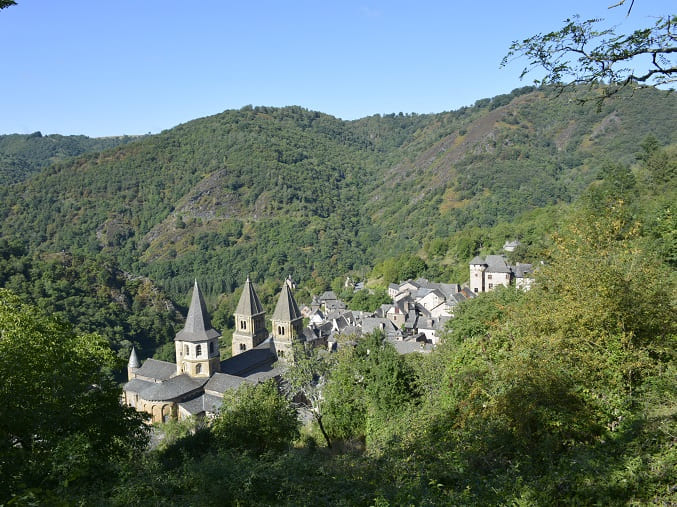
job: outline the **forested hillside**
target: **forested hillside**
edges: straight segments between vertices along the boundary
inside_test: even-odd
[[[423,245],[435,242],[435,251],[454,232],[505,223],[548,206],[571,202],[596,177],[606,160],[631,165],[643,139],[650,133],[661,146],[675,142],[676,96],[648,88],[604,104],[599,111],[546,89],[525,88],[455,111],[433,115],[398,115],[376,116],[348,122],[297,107],[282,108],[248,107],[197,120],[123,146],[57,163],[25,182],[2,188],[0,211],[4,238],[20,237],[31,251],[66,251],[86,255],[112,254],[126,271],[149,276],[174,297],[184,297],[197,275],[212,302],[218,294],[231,292],[249,274],[257,283],[291,274],[303,284],[318,290],[326,288],[333,278],[353,270],[362,271],[400,253],[419,253]],[[451,262],[458,264],[474,254],[475,246]],[[457,275],[451,268],[438,273],[446,278]],[[505,237],[518,233],[507,227]]]
[[[43,136],[41,132],[36,132],[28,135],[15,134],[7,135],[0,135],[0,185],[12,184],[23,180],[38,172],[44,167],[63,159],[80,155],[84,153],[100,151],[133,141],[141,136],[125,136],[98,138],[91,138],[84,136],[63,136],[58,134]]]

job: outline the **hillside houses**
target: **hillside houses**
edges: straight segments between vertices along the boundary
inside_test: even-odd
[[[532,281],[531,275],[533,271],[533,266],[529,264],[518,263],[514,266],[509,265],[504,255],[487,255],[486,257],[476,256],[470,262],[470,290],[476,294],[493,290],[501,285],[506,287],[514,283],[515,287],[527,290],[530,288]]]
[[[330,348],[336,347],[339,342],[351,341],[360,336],[375,331],[383,332],[387,340],[395,345],[396,349],[402,353],[430,351],[431,347],[439,342],[439,336],[445,324],[453,315],[454,306],[467,299],[474,297],[473,293],[457,284],[445,284],[433,282],[422,278],[415,280],[408,280],[399,284],[389,284],[388,293],[392,299],[392,303],[383,305],[373,313],[348,310],[345,304],[336,297],[335,293],[328,291],[318,297],[314,297],[310,307],[305,310],[310,322],[305,330],[306,340],[325,340]]]

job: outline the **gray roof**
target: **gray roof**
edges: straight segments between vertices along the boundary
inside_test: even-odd
[[[242,383],[247,381],[243,377],[222,373],[215,373],[209,380],[204,387],[205,391],[222,394],[226,391],[232,389],[237,389]]]
[[[136,353],[135,348],[133,345],[130,355],[128,363],[128,368],[138,368],[141,366]]]
[[[167,380],[177,372],[177,368],[176,364],[164,361],[156,360],[151,358],[146,360],[143,364],[135,373],[138,376],[149,378],[159,381]]]
[[[134,378],[128,382],[123,387],[124,391],[135,393],[140,393],[155,383],[139,379]]]
[[[484,258],[480,256],[475,256],[470,262],[469,264],[472,265],[485,265],[486,263]]]
[[[207,379],[198,379],[190,377],[186,374],[178,375],[160,383],[153,383],[146,389],[139,393],[145,400],[152,401],[168,401],[177,399],[201,388],[206,383]]]
[[[254,289],[253,285],[248,277],[247,277],[239,302],[235,311],[236,314],[247,316],[255,316],[264,313],[264,310],[259,298]]]
[[[279,377],[283,376],[281,375],[288,369],[283,366],[281,367],[277,367],[267,371],[257,372],[251,374],[246,376],[246,380],[250,382],[257,383],[265,382],[267,380]]]
[[[290,322],[303,318],[295,300],[286,281],[283,285],[272,319],[277,321]]]
[[[263,348],[255,348],[247,350],[221,362],[221,372],[232,375],[240,376],[257,371],[262,371],[269,368],[277,359],[270,347],[269,342],[265,341],[266,346]]]
[[[336,294],[332,291],[326,291],[320,296],[319,300],[322,301],[332,300],[336,300],[337,298]]]
[[[360,336],[362,333],[362,329],[359,327],[351,325],[350,325],[343,328],[336,332],[336,335],[349,336]]]
[[[343,301],[339,300],[327,300],[324,302],[325,306],[325,307],[328,312],[333,311],[343,310],[347,308],[346,304]]]
[[[219,332],[212,328],[209,316],[207,312],[205,303],[196,280],[194,286],[192,298],[185,325],[183,330],[179,331],[174,339],[177,341],[187,341],[191,342],[206,341],[221,336]]]
[[[362,333],[367,334],[377,330],[381,330],[388,335],[396,335],[399,331],[395,325],[389,320],[385,318],[380,318],[375,317],[371,318],[366,318],[362,320]]]
[[[533,272],[533,268],[532,264],[517,263],[515,267],[515,276],[518,278],[523,278],[532,273]]]
[[[220,397],[207,394],[202,395],[185,402],[179,403],[179,406],[188,412],[193,415],[198,415],[207,412],[216,413],[220,408],[223,401]]]
[[[509,273],[512,271],[511,267],[507,264],[505,256],[499,255],[488,255],[486,258],[486,264],[488,265],[487,272],[504,273]]]
[[[388,342],[392,344],[400,355],[402,355],[416,352],[421,353],[430,353],[433,348],[431,344],[423,343],[410,340],[388,340]]]

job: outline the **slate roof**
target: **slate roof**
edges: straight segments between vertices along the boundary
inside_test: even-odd
[[[303,318],[295,300],[286,281],[283,285],[275,310],[272,317],[273,320],[287,322],[291,322]]]
[[[486,258],[486,264],[488,265],[487,272],[504,273],[509,273],[512,271],[511,267],[507,264],[505,256],[500,255],[488,255]]]
[[[328,300],[337,300],[337,298],[336,294],[332,291],[326,291],[320,296],[319,301],[324,302]]]
[[[221,336],[219,332],[212,328],[209,316],[207,312],[205,303],[196,280],[194,286],[192,298],[185,325],[183,330],[179,331],[175,337],[175,341],[186,341],[193,342],[204,341]]]
[[[360,336],[362,333],[362,329],[359,327],[351,325],[349,325],[341,329],[336,332],[337,335],[349,336],[353,335],[354,336]]]
[[[277,359],[270,347],[268,339],[261,344],[266,347],[259,347],[247,350],[221,362],[221,373],[239,376],[269,368]]]
[[[207,379],[199,379],[193,378],[186,374],[182,374],[171,378],[161,383],[153,383],[145,389],[139,393],[145,400],[152,401],[171,401],[186,395],[193,391],[200,389],[207,381]]]
[[[263,307],[250,279],[247,277],[244,287],[235,312],[237,314],[247,316],[255,316],[264,313]]]
[[[245,378],[229,374],[221,373],[215,373],[204,386],[205,392],[210,392],[222,394],[226,391],[232,389],[237,389],[242,383],[246,382]]]
[[[469,264],[472,265],[485,265],[486,263],[484,258],[480,256],[475,256],[470,262]]]
[[[397,327],[389,320],[385,318],[377,318],[367,318],[363,319],[362,324],[362,333],[367,334],[377,330],[383,330],[387,336],[394,336],[401,335],[401,333]]]
[[[152,379],[159,381],[167,380],[175,374],[176,374],[177,368],[176,364],[164,361],[156,360],[151,358],[146,360],[140,368],[135,373],[135,375]]]
[[[206,412],[217,413],[223,403],[223,399],[217,396],[206,394],[201,395],[188,401],[179,403],[179,406],[192,415],[198,415]]]
[[[523,278],[532,273],[533,272],[533,268],[532,264],[528,264],[518,263],[515,267],[515,276],[518,278]]]
[[[125,392],[126,391],[139,394],[146,389],[155,383],[139,379],[134,378],[125,384],[123,388]]]
[[[251,374],[246,376],[245,379],[256,384],[281,376],[287,369],[287,368],[283,366],[281,367],[277,367],[267,371],[257,372]]]
[[[346,304],[343,301],[339,300],[327,300],[323,303],[325,304],[325,308],[328,312],[330,311],[334,311],[343,310],[347,308]]]
[[[141,366],[134,346],[133,346],[131,351],[130,356],[128,363],[128,368],[138,368]]]
[[[430,353],[433,348],[431,344],[423,343],[410,340],[388,340],[395,348],[400,355],[402,355],[416,352],[419,353]]]

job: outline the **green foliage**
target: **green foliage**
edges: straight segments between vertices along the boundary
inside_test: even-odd
[[[26,304],[7,290],[0,288],[0,371],[3,381],[0,391],[0,472],[4,484],[0,498],[3,503],[26,494],[39,498],[46,492],[62,490],[101,479],[116,461],[127,457],[129,453],[143,449],[147,438],[141,415],[134,410],[120,404],[120,389],[105,372],[120,366],[104,339],[98,336],[76,334],[68,325],[47,317],[40,310]]]
[[[364,289],[350,294],[350,298],[348,298],[349,308],[356,310],[369,312],[373,312],[376,310],[383,304],[387,304],[392,302],[392,298],[388,296],[387,292],[383,289],[378,288],[372,290]]]
[[[323,395],[325,399],[324,412],[327,430],[330,435],[342,439],[370,437],[370,428],[382,425],[384,420],[402,410],[418,396],[414,378],[414,371],[411,367],[384,338],[381,333],[374,333],[359,340],[355,347],[343,347],[339,354],[335,365],[330,372]]]
[[[275,382],[271,380],[255,386],[243,384],[235,393],[225,393],[222,407],[217,417],[212,421],[211,430],[218,446],[227,449],[244,449],[259,454],[269,451],[280,451],[291,445],[292,441],[299,436],[299,423],[296,412],[287,399],[279,393]]]
[[[64,136],[56,134],[45,136],[38,132],[28,135],[13,134],[9,135],[0,135],[0,185],[12,184],[26,179],[35,173],[55,162],[86,153],[102,151],[137,140],[140,136],[126,136],[99,138],[91,138],[84,136]]]
[[[121,270],[114,261],[105,257],[93,259],[65,252],[49,255],[28,255],[23,241],[1,238],[0,243],[0,285],[22,295],[31,303],[36,305],[43,311],[73,324],[76,331],[82,333],[97,333],[104,337],[121,358],[127,359],[134,344],[142,357],[152,356],[156,348],[171,341],[182,319],[166,296],[148,279],[130,276]],[[173,352],[167,349],[163,357]]]

